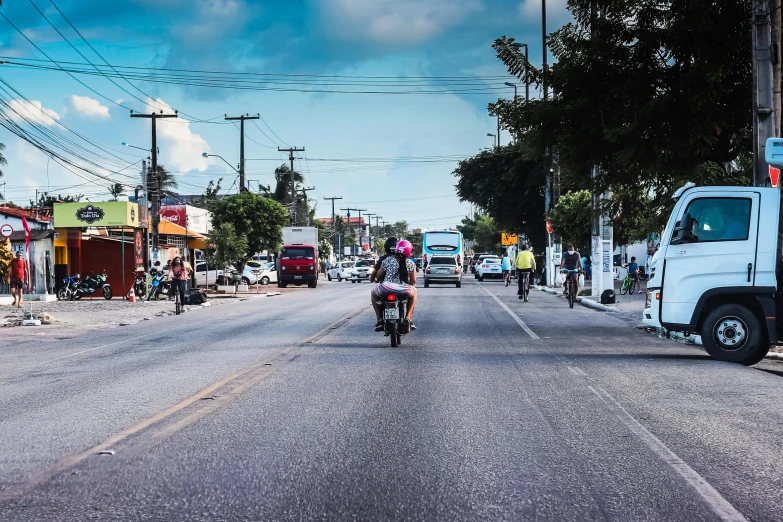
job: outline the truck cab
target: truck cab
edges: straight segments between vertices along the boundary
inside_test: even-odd
[[[777,275],[781,258],[779,234],[780,227],[781,192],[778,188],[698,186],[689,183],[674,193],[676,203],[661,238],[660,244],[652,259],[647,298],[643,319],[646,324],[669,331],[700,334],[703,346],[710,355],[720,360],[752,365],[763,359],[772,344],[777,342],[778,316],[778,298]]]
[[[290,245],[284,245],[280,253],[278,275],[278,287],[284,288],[289,284],[293,284],[299,286],[306,283],[311,289],[317,286],[318,273],[317,256],[317,250],[315,246],[302,244],[292,244]]]

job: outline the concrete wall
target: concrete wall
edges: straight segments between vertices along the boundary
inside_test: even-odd
[[[45,289],[48,288],[48,293],[54,293],[53,287],[54,277],[54,245],[52,239],[44,239],[30,242],[30,264],[32,288],[30,293],[38,293],[43,294]],[[15,241],[11,243],[13,252],[20,251],[24,254],[25,246],[25,241],[19,242]],[[51,279],[47,287],[46,274],[46,253],[49,252],[50,259],[49,261],[50,265]]]

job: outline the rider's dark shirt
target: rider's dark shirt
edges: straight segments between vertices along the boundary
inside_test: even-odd
[[[566,251],[563,255],[564,264],[564,268],[568,270],[575,270],[579,268],[581,263],[581,258],[578,252],[574,252],[572,255],[567,252]]]

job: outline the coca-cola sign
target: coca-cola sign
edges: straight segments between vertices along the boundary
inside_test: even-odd
[[[186,218],[186,205],[166,205],[161,207],[160,214],[161,218],[185,228]]]
[[[104,210],[100,208],[96,207],[92,205],[88,205],[78,209],[75,214],[77,219],[86,223],[91,224],[101,220],[104,218],[105,214]]]

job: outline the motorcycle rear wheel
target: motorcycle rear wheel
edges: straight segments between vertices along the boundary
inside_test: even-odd
[[[391,340],[391,347],[397,347],[398,343],[398,326],[397,322],[393,321],[387,321],[386,327],[386,331],[389,332],[389,336]]]

